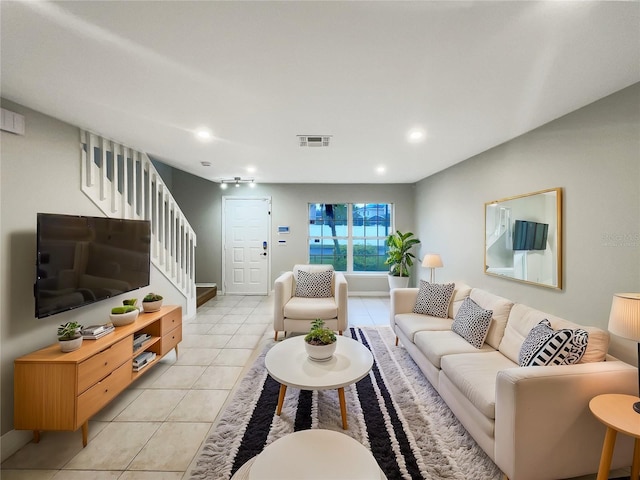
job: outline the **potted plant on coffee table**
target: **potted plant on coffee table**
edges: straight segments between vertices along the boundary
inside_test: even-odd
[[[401,233],[399,230],[387,237],[386,244],[388,248],[385,264],[390,266],[389,274],[388,276],[390,289],[407,287],[410,273],[409,269],[413,264],[414,255],[411,251],[414,246],[421,243],[419,239],[415,238],[412,232]]]
[[[67,323],[59,326],[57,331],[58,339],[61,351],[66,352],[71,352],[80,348],[82,344],[83,338],[80,332],[83,326],[77,322],[67,322]]]
[[[325,326],[324,320],[316,319],[311,323],[311,329],[304,339],[306,351],[311,360],[318,361],[323,361],[328,360],[335,354],[337,338],[334,331]]]
[[[142,303],[144,312],[155,312],[160,310],[162,304],[163,296],[153,293],[148,293],[143,299]]]

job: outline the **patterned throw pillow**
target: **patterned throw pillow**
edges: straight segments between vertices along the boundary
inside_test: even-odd
[[[435,284],[420,280],[420,286],[413,312],[443,318],[448,317],[448,309],[455,287],[455,283],[443,284]]]
[[[519,366],[569,365],[578,363],[586,350],[588,339],[588,332],[582,329],[573,330],[569,329],[554,330],[548,320],[544,319],[529,332],[521,347],[519,355]]]
[[[334,271],[330,270],[313,273],[299,270],[296,284],[295,293],[295,297],[304,297],[323,298],[332,297],[331,286]]]
[[[486,310],[477,305],[471,298],[466,297],[460,307],[451,327],[453,331],[462,337],[473,346],[478,349],[481,348],[487,335],[492,318],[493,310]]]

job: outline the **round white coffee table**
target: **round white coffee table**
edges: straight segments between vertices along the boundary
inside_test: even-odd
[[[263,451],[240,468],[233,477],[233,480],[298,480],[302,478],[310,480],[334,480],[338,479],[361,480],[384,479],[386,478],[370,452],[361,444],[347,435],[329,430],[316,429],[295,432],[278,439],[268,446]],[[319,458],[328,460],[319,463]]]
[[[337,344],[335,353],[332,358],[326,361],[313,361],[307,356],[304,346],[304,336],[297,336],[285,340],[272,347],[267,353],[265,359],[265,366],[272,378],[281,383],[276,414],[281,415],[282,407],[287,387],[297,388],[303,390],[314,390],[337,389],[340,403],[343,430],[348,428],[344,392],[344,387],[356,382],[368,374],[373,364],[373,358],[371,352],[361,343],[347,337],[337,336]]]

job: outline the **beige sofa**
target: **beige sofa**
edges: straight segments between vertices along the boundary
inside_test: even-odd
[[[413,312],[419,288],[400,288],[391,291],[390,323],[399,340],[469,433],[510,480],[531,480],[562,479],[597,472],[606,428],[594,418],[588,407],[590,399],[602,393],[638,394],[637,369],[608,355],[609,333],[593,327],[581,326],[457,281],[447,318],[439,318]],[[517,362],[520,348],[529,331],[543,319],[548,319],[554,329],[567,328],[581,328],[589,332],[588,346],[580,362],[574,365],[520,367]],[[494,311],[485,343],[478,350],[451,329],[454,317],[467,295],[483,309]],[[631,465],[633,442],[623,435],[618,435],[612,469]]]
[[[332,265],[310,265],[298,264],[293,267],[292,271],[285,272],[276,279],[274,285],[274,339],[277,340],[279,331],[290,332],[309,332],[312,321],[319,318],[325,321],[325,326],[341,333],[348,328],[348,311],[347,307],[348,287],[346,279],[341,272],[334,272]],[[296,296],[298,277],[300,271],[312,274],[317,274],[328,271],[332,272],[329,296],[313,296],[316,294],[309,291],[308,296]]]

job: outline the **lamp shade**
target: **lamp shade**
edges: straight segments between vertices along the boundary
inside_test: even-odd
[[[614,334],[640,343],[640,293],[615,293],[613,298],[608,327],[609,331]]]
[[[430,268],[439,268],[443,267],[443,263],[440,255],[438,254],[426,254],[423,259],[422,264],[423,267]]]

